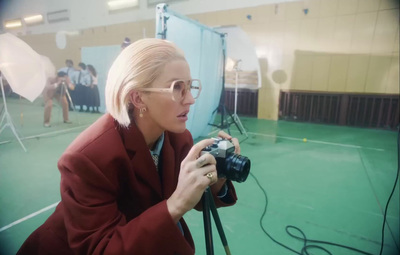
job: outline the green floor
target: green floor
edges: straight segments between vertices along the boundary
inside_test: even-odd
[[[248,133],[248,140],[232,124],[231,132],[241,140],[242,154],[250,158],[252,163],[251,171],[265,190],[268,198],[267,210],[262,222],[264,228],[273,239],[300,252],[304,243],[289,236],[285,231],[286,226],[292,225],[300,228],[309,239],[323,240],[353,247],[372,254],[379,254],[384,208],[395,179],[397,168],[397,132],[277,121],[269,121],[240,117]],[[55,165],[63,151],[74,138],[100,115],[85,113],[72,113],[70,118],[74,124],[62,124],[61,109],[57,108],[53,110],[51,129],[42,127],[43,107],[40,99],[32,103],[14,98],[7,98],[8,109],[27,151],[25,153],[8,127],[0,135],[0,254],[14,254],[26,237],[46,219],[54,209],[45,210],[33,217],[23,220],[27,216],[59,201],[59,173]],[[295,254],[273,242],[261,229],[260,222],[266,203],[265,196],[253,177],[249,177],[245,183],[235,183],[239,200],[234,207],[220,209],[219,212],[232,255]],[[399,229],[399,190],[398,185],[388,209],[383,255],[400,254]],[[202,213],[194,211],[185,216],[196,242],[196,254],[206,254],[204,240]],[[215,228],[213,229],[215,254],[225,254]],[[333,254],[360,254],[343,248],[324,245]],[[309,254],[328,254],[320,250],[310,249]]]

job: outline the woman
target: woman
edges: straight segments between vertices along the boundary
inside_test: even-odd
[[[55,211],[43,225],[30,236],[20,249],[19,254],[184,254],[194,254],[194,244],[188,228],[182,216],[198,204],[205,189],[210,186],[217,206],[226,206],[234,204],[237,198],[231,181],[217,178],[215,158],[210,154],[199,155],[202,149],[213,143],[213,139],[206,139],[194,145],[192,138],[185,124],[190,107],[200,92],[201,86],[194,86],[192,82],[189,67],[182,53],[170,42],[158,39],[142,39],[125,48],[117,58],[110,69],[106,86],[106,105],[108,112],[80,135],[66,150],[59,161],[58,166],[61,173],[61,201]],[[232,140],[238,153],[239,149],[237,138]],[[226,133],[220,133],[223,138],[232,139]]]
[[[77,77],[77,84],[76,84],[74,93],[75,95],[75,106],[80,106],[79,112],[84,112],[83,108],[84,104],[86,107],[86,111],[89,112],[88,101],[88,93],[91,82],[90,81],[90,75],[85,64],[81,62],[81,63],[78,64],[78,71],[76,75]]]
[[[98,86],[98,82],[97,73],[95,69],[92,65],[87,65],[87,68],[90,74],[91,78],[91,84],[88,90],[88,102],[89,100],[88,107],[88,111],[91,106],[92,108],[92,113],[99,113],[98,107],[100,106],[100,100]]]

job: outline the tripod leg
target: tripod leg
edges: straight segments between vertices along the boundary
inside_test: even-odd
[[[0,135],[1,133],[7,126],[7,125],[6,123],[3,127],[4,120],[5,122],[6,115],[5,113],[2,117],[1,122],[0,120],[0,125],[1,129],[0,130]]]
[[[204,232],[205,232],[206,252],[207,255],[214,255],[213,244],[212,233],[210,215],[210,205],[207,193],[211,192],[208,187],[207,189],[203,195],[202,201],[203,209]]]
[[[240,120],[238,115],[236,114],[235,113],[234,118],[236,125],[241,133],[241,134],[244,134],[247,138],[248,136],[248,135],[245,129]],[[239,127],[240,125],[240,129]],[[243,133],[242,132],[243,130]]]
[[[10,117],[11,116],[7,116],[8,122],[10,123],[9,126],[17,139],[24,151],[27,152],[27,150],[19,137],[14,126]]]
[[[68,90],[69,89],[65,87],[65,92],[69,101],[73,111],[75,111],[75,107],[73,103],[72,99]]]
[[[205,193],[208,198],[209,202],[209,206],[210,208],[215,222],[220,238],[225,250],[225,252],[227,255],[231,255],[231,254],[227,240],[223,229],[222,224],[217,211],[213,198],[210,191]]]

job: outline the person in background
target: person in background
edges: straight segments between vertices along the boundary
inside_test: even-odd
[[[58,72],[65,72],[68,76],[69,77],[71,82],[75,82],[74,81],[76,77],[76,71],[77,71],[74,67],[73,61],[70,59],[66,59],[65,63],[66,65],[66,66],[59,69]]]
[[[89,88],[88,89],[88,93],[89,109],[91,106],[92,110],[91,113],[99,113],[100,99],[98,86],[98,82],[97,73],[95,69],[92,65],[87,65],[87,68],[91,77],[91,84]]]
[[[195,251],[193,239],[183,217],[186,213],[194,208],[201,209],[201,198],[206,188],[210,187],[216,206],[230,206],[236,203],[237,198],[232,181],[222,178],[218,178],[215,158],[209,153],[201,154],[202,149],[213,144],[214,139],[205,139],[194,145],[191,134],[186,128],[190,106],[194,104],[201,91],[201,82],[192,78],[188,64],[182,52],[172,42],[153,38],[139,40],[123,50],[114,62],[109,71],[105,90],[107,112],[75,139],[60,158],[58,165],[61,175],[61,200],[54,212],[43,225],[33,232],[24,243],[17,254],[135,254],[145,255],[164,254],[193,255]],[[231,140],[235,146],[235,153],[241,153],[238,140],[221,131],[219,136]]]
[[[73,86],[70,88],[68,88],[68,91],[70,95],[70,100],[67,100],[69,108],[70,111],[74,110],[73,109],[72,105],[74,105],[75,100],[76,102],[76,97],[74,92],[75,86],[77,83],[77,71],[74,67],[73,61],[70,59],[66,59],[65,63],[66,65],[66,67],[61,68],[57,71],[60,72],[65,72],[68,76],[71,82],[74,86]],[[72,104],[71,103],[72,100]]]
[[[86,112],[89,112],[88,101],[88,92],[91,82],[91,77],[88,71],[87,70],[86,64],[85,64],[81,62],[81,63],[78,64],[79,68],[77,76],[77,83],[75,89],[76,103],[74,104],[80,106],[79,112],[83,112],[83,106],[86,106]]]
[[[53,105],[53,97],[60,103],[62,107],[63,117],[63,122],[67,124],[73,123],[69,120],[67,96],[66,95],[66,91],[70,86],[72,89],[73,85],[68,76],[65,72],[58,72],[56,78],[49,78],[43,92],[43,97],[45,102],[44,117],[44,127],[51,127],[50,122],[51,113]]]
[[[130,38],[126,37],[125,38],[122,44],[121,45],[121,50],[125,49],[125,48],[131,44],[131,42]]]

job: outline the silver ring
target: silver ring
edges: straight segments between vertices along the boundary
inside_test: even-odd
[[[211,182],[213,179],[213,174],[210,172],[206,174],[206,176]]]

